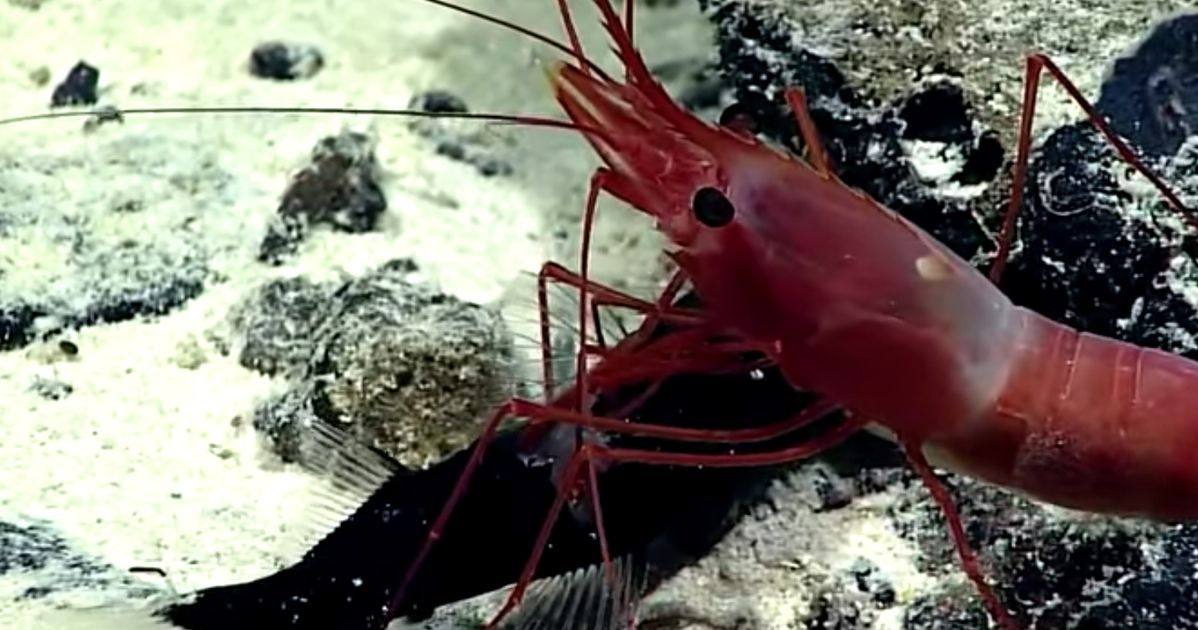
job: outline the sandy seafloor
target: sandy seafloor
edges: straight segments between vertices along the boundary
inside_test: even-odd
[[[81,550],[118,566],[160,566],[182,591],[255,578],[274,571],[294,557],[290,538],[303,514],[310,478],[261,454],[249,425],[233,426],[282,384],[244,369],[215,347],[230,305],[267,278],[305,273],[317,277],[360,273],[392,257],[409,256],[420,264],[425,279],[464,299],[490,303],[528,290],[527,277],[545,257],[569,253],[571,240],[553,237],[561,229],[572,235],[592,160],[579,140],[557,132],[502,129],[493,132],[517,170],[515,177],[481,178],[473,167],[440,157],[402,121],[323,116],[140,117],[84,135],[78,120],[0,127],[0,159],[35,155],[62,165],[58,181],[43,181],[43,203],[80,207],[146,183],[154,168],[104,157],[149,137],[172,152],[143,158],[195,183],[164,202],[195,204],[210,213],[206,226],[240,245],[217,250],[209,262],[223,281],[210,283],[201,296],[163,317],[88,327],[69,336],[82,350],[75,360],[58,360],[51,349],[37,345],[0,354],[0,521],[42,517],[52,522]],[[101,101],[127,107],[252,104],[403,107],[413,93],[438,87],[461,95],[474,110],[534,113],[554,112],[537,63],[553,54],[510,34],[415,0],[330,2],[326,0],[132,0],[124,1],[46,0],[36,11],[0,2],[0,115],[43,111],[51,89],[29,79],[38,68],[49,68],[55,83],[79,58],[101,68]],[[314,141],[349,124],[377,132],[389,206],[380,232],[354,236],[317,231],[289,264],[277,269],[253,263],[259,237],[290,173],[302,163]],[[836,557],[835,547],[850,548],[885,562],[901,593],[920,588],[923,578],[910,567],[906,550],[879,520],[832,514],[804,528],[812,556]],[[657,254],[647,223],[625,214],[601,226],[596,261],[597,275],[644,287],[656,270]],[[688,59],[709,48],[709,35],[694,6],[684,1],[675,8],[643,11],[643,44],[651,60]],[[253,44],[276,37],[319,45],[327,66],[312,79],[291,83],[268,82],[248,76],[244,63]],[[528,26],[557,33],[550,0],[497,0],[476,4]],[[6,282],[26,282],[56,263],[56,252],[33,248],[0,251]],[[19,584],[0,577],[0,626],[33,629],[39,603],[16,609],[9,603]],[[69,382],[75,390],[63,400],[49,401],[30,391],[29,382],[39,377]],[[683,589],[719,598],[719,584],[706,585],[701,577]],[[589,11],[579,17],[594,42]],[[1082,78],[1083,89],[1092,92],[1097,76]],[[640,230],[647,236],[638,245],[627,236]],[[722,572],[733,563],[727,555],[717,561]]]

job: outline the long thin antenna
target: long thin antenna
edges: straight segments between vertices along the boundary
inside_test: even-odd
[[[588,59],[583,53],[580,46],[576,49],[547,36],[528,28],[498,17],[444,0],[422,0],[429,3],[479,19],[515,32],[534,40],[545,44],[575,59],[578,63],[610,83],[615,81],[597,65]]]
[[[126,114],[143,115],[186,114],[338,114],[392,116],[478,120],[506,124],[515,124],[538,127],[565,129],[587,133],[599,133],[594,130],[570,121],[543,117],[489,113],[455,112],[433,112],[404,109],[321,107],[236,106],[232,107],[185,107],[106,109],[91,111],[69,111],[51,112],[0,119],[0,126],[35,121],[87,117],[100,117],[119,118]]]

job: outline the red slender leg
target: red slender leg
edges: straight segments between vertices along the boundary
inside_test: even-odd
[[[701,312],[693,309],[683,309],[672,307],[672,302],[685,279],[681,271],[676,271],[655,303],[645,300],[594,281],[584,281],[581,276],[554,262],[546,262],[538,273],[537,286],[538,312],[541,340],[543,380],[547,392],[553,392],[556,384],[551,373],[552,353],[548,298],[548,282],[554,282],[578,289],[583,296],[590,294],[590,307],[605,306],[623,308],[644,314],[646,319],[631,336],[638,341],[652,334],[659,322],[668,322],[677,325],[692,325],[706,321]],[[602,340],[597,339],[601,347],[605,345]]]
[[[766,441],[793,432],[814,422],[837,410],[837,406],[825,400],[815,402],[790,418],[762,426],[738,429],[701,429],[628,422],[623,420],[597,416],[565,409],[550,407],[520,399],[513,399],[508,405],[512,415],[538,418],[533,422],[552,422],[569,424],[597,431],[688,442],[741,444]]]
[[[595,214],[599,194],[606,186],[611,172],[604,168],[598,168],[590,178],[586,203],[584,209],[580,243],[579,290],[579,303],[578,322],[580,345],[575,367],[575,390],[578,394],[575,410],[582,412],[582,405],[589,392],[586,380],[585,355],[581,346],[587,342],[586,325],[587,291],[589,284],[589,265],[590,243],[593,230]],[[600,515],[596,512],[597,528],[601,550],[607,549],[608,545]],[[559,490],[559,500],[562,490],[573,484],[574,475],[566,475]],[[607,572],[611,576],[610,559],[604,551],[603,559]],[[582,445],[583,441],[580,437],[575,443],[577,448]],[[598,490],[597,486],[589,490],[597,496]],[[560,512],[560,503],[555,501],[556,509]],[[547,541],[547,531],[545,535]]]
[[[586,327],[587,290],[590,285],[589,276],[589,258],[590,242],[593,230],[595,212],[599,193],[606,187],[610,172],[604,168],[599,168],[592,175],[590,179],[587,198],[584,210],[581,234],[579,278],[579,337],[582,342],[587,340]],[[585,355],[580,351],[577,356],[575,375],[575,388],[579,393],[577,410],[581,411],[581,403],[587,393],[585,363]]]
[[[833,172],[830,159],[824,147],[818,131],[811,117],[804,93],[800,88],[790,88],[785,91],[785,98],[795,117],[807,151],[806,159],[815,170],[826,177],[832,175]]]
[[[745,467],[778,465],[809,458],[841,442],[864,426],[867,421],[848,417],[844,422],[827,433],[806,443],[772,452],[718,455],[675,453],[629,449],[614,449],[588,443],[581,446],[567,466],[564,478],[570,480],[578,478],[582,466],[593,462],[614,463],[622,462],[661,465],[701,467]],[[568,491],[572,484],[566,483],[558,492],[537,536],[534,549],[509,597],[485,629],[492,630],[518,605],[532,579],[550,535],[568,495]]]
[[[445,503],[430,527],[423,545],[407,569],[387,609],[388,619],[393,617],[432,547],[439,539],[453,512],[466,490],[501,422],[506,418],[514,416],[525,416],[536,422],[562,422],[605,431],[687,441],[702,441],[749,442],[765,440],[797,429],[829,413],[835,407],[825,402],[815,404],[789,420],[755,428],[731,430],[690,429],[686,428],[630,423],[611,418],[602,418],[563,407],[563,401],[572,401],[578,398],[577,393],[573,391],[565,393],[553,404],[541,404],[514,398],[498,408],[485,424],[474,448]],[[606,545],[606,540],[601,540],[601,548]]]
[[[1033,121],[1041,72],[1046,70],[1081,108],[1094,128],[1101,133],[1125,162],[1150,181],[1170,206],[1192,226],[1198,229],[1198,216],[1184,204],[1162,179],[1143,164],[1130,147],[1113,132],[1103,118],[1052,60],[1043,54],[1032,54],[1027,57],[1022,108],[1016,159],[1012,182],[1012,189],[999,238],[997,254],[989,273],[990,279],[996,283],[1000,280],[1008,260],[1013,242],[1017,217],[1022,209],[1023,193],[1028,167]]]
[[[947,489],[934,473],[923,455],[919,444],[903,440],[903,448],[908,459],[941,509],[948,523],[952,541],[967,576],[974,584],[988,612],[1004,630],[1019,630],[1019,626],[1007,611],[997,594],[985,580],[976,556],[968,540],[959,514]]]
[[[385,612],[384,618],[388,620],[394,619],[396,612],[403,601],[408,589],[433,546],[440,537],[453,511],[464,494],[473,475],[480,464],[486,448],[494,438],[501,421],[513,415],[513,402],[508,402],[498,408],[487,421],[473,450],[440,512],[430,527],[423,545],[407,569]]]
[[[620,586],[615,573],[605,528],[598,483],[596,466],[593,460],[587,459],[587,493],[590,497],[591,508],[595,523],[597,536],[600,546],[601,559],[604,569],[613,597],[616,597],[620,590]]]

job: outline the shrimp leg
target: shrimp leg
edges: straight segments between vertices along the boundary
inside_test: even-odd
[[[811,117],[804,92],[799,88],[795,87],[785,90],[785,98],[795,117],[801,134],[807,149],[806,159],[817,172],[826,177],[833,175],[833,171],[830,159],[824,147],[819,133]]]
[[[823,452],[841,442],[864,427],[867,421],[857,417],[848,417],[843,422],[826,433],[807,442],[772,452],[721,455],[674,453],[644,450],[611,448],[591,443],[580,446],[566,468],[565,480],[578,479],[584,464],[592,468],[598,463],[636,463],[640,464],[703,467],[737,467],[777,465],[803,460]],[[534,574],[553,527],[565,503],[570,485],[563,484],[548,512],[520,577],[505,603],[484,629],[493,630],[519,604]]]
[[[654,303],[590,280],[583,281],[583,277],[552,261],[544,264],[538,274],[537,285],[538,310],[542,350],[542,362],[545,391],[550,394],[556,388],[550,368],[552,345],[549,317],[548,292],[548,282],[554,282],[570,286],[591,295],[592,321],[598,322],[598,308],[602,306],[624,308],[643,314],[646,318],[635,334],[641,334],[637,341],[643,340],[660,323],[668,323],[680,326],[692,325],[702,323],[705,319],[700,311],[675,307],[671,305],[685,281],[685,275],[679,270],[675,271]],[[601,348],[607,348],[602,335],[602,328],[596,325],[596,341]]]
[[[951,538],[965,573],[978,591],[988,612],[1001,627],[1014,629],[1018,626],[991,586],[987,583],[979,565],[977,556],[967,538],[960,515],[948,490],[935,474],[922,452],[920,444],[907,440],[902,440],[902,447],[909,463],[919,475],[924,486],[929,491],[944,515],[948,524]]]

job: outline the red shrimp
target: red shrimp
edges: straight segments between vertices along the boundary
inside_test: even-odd
[[[575,59],[555,64],[547,73],[557,102],[604,162],[592,177],[586,210],[579,287],[587,288],[587,237],[600,191],[650,216],[674,247],[670,254],[706,309],[699,319],[771,358],[795,388],[815,392],[845,409],[858,424],[872,423],[897,441],[945,511],[959,555],[995,621],[1010,629],[1018,626],[983,579],[947,492],[934,476],[928,462],[1062,506],[1099,513],[1173,521],[1198,519],[1198,469],[1192,462],[1198,443],[1198,414],[1192,392],[1198,389],[1198,363],[1172,354],[1078,331],[1013,304],[989,279],[914,224],[840,181],[832,171],[799,90],[786,92],[809,152],[806,160],[785,155],[739,130],[707,124],[676,104],[652,76],[631,40],[631,11],[621,18],[608,0],[593,0],[626,71],[622,83],[598,72],[583,53],[564,3],[559,0]],[[1006,258],[1026,170],[1035,92],[1044,69],[1063,86],[1125,159],[1151,180],[1177,210],[1186,212],[1178,198],[1138,161],[1051,60],[1040,54],[1027,59],[1027,83],[1014,185],[993,276],[997,280]],[[576,475],[596,461],[634,461],[651,464],[726,466],[774,464],[809,456],[827,446],[812,444],[775,453],[708,455],[623,451],[589,443],[581,447],[568,470]],[[612,421],[520,404],[512,412],[618,431]],[[520,584],[500,616],[520,598]],[[659,303],[655,314],[680,313]]]

